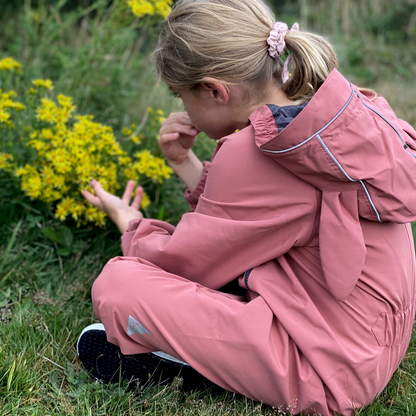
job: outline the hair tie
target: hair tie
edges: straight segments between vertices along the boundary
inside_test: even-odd
[[[286,46],[285,37],[289,30],[287,25],[282,22],[276,22],[268,37],[267,42],[269,46],[268,53],[272,58],[276,58],[283,55],[287,49]],[[289,69],[291,58],[290,54],[285,62],[282,73],[283,84],[288,80],[289,76]],[[299,31],[299,27],[298,23],[295,23],[289,31]]]

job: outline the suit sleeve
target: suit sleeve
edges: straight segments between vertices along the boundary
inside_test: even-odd
[[[196,188],[192,192],[188,189],[185,193],[185,197],[188,202],[190,206],[191,211],[195,211],[196,206],[198,202],[200,196],[203,192],[205,187],[206,180],[211,164],[211,163],[206,161],[202,163],[204,167],[203,175],[201,179]]]
[[[220,141],[202,192],[195,210],[184,215],[176,228],[162,221],[147,219],[133,221],[122,239],[123,252],[125,256],[139,257],[151,262],[165,270],[214,289],[220,288],[246,271],[286,253],[291,247],[304,245],[310,240],[317,214],[317,197],[315,188],[295,176],[262,154],[255,145],[251,135],[243,134],[244,130]]]

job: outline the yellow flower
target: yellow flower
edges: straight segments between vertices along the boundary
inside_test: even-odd
[[[171,1],[161,0],[156,0],[155,5],[156,13],[165,19],[167,18],[171,11],[171,6],[172,2]]]
[[[65,176],[61,175],[54,175],[54,187],[59,189],[64,190],[65,180]]]
[[[10,118],[10,113],[9,113],[4,110],[0,108],[0,123],[7,123]]]
[[[22,65],[10,57],[8,57],[1,60],[0,61],[0,71],[7,71],[12,72],[16,71],[17,73],[21,73],[22,71]]]
[[[17,95],[17,93],[16,92],[12,90],[7,93],[0,89],[1,96],[2,100],[5,100],[16,97]]]
[[[14,128],[14,124],[11,120],[11,114],[10,110],[21,111],[25,109],[25,107],[22,103],[12,100],[17,95],[15,91],[4,92],[0,88],[0,125],[3,124],[7,125],[10,128]]]
[[[136,144],[140,144],[143,138],[143,134],[140,133],[131,137],[131,141]]]
[[[119,158],[119,161],[120,165],[129,165],[132,161],[133,160],[129,157],[127,156],[123,156]]]
[[[130,7],[134,15],[140,18],[146,15],[152,16],[154,15],[158,15],[164,18],[167,17],[171,10],[172,0],[128,0],[127,3]]]
[[[76,221],[80,219],[84,213],[86,209],[86,208],[82,202],[75,201],[70,205],[68,210],[71,215]]]
[[[162,183],[164,179],[168,179],[174,171],[170,167],[166,166],[165,162],[163,159],[153,156],[148,150],[139,152],[134,155],[138,160],[133,166],[139,174],[142,174],[150,178],[155,182]]]
[[[37,169],[30,165],[26,164],[24,168],[19,168],[16,175],[21,176],[21,188],[27,196],[28,195],[32,199],[36,199],[40,196],[42,189],[42,183],[41,178]]]
[[[54,214],[57,219],[64,221],[72,218],[78,226],[90,223],[102,227],[107,219],[105,213],[88,204],[81,195],[81,191],[89,188],[90,179],[98,179],[104,188],[114,194],[126,179],[138,179],[139,175],[148,177],[156,184],[161,183],[172,174],[172,170],[165,164],[164,160],[154,156],[150,150],[143,150],[132,156],[125,151],[117,140],[111,127],[95,122],[93,116],[80,116],[75,114],[76,109],[72,98],[61,94],[53,98],[40,97],[40,102],[35,108],[35,120],[22,128],[24,137],[22,139],[34,157],[31,163],[19,167],[15,166],[11,155],[0,152],[0,169],[11,169],[20,180],[21,190],[31,198],[42,201],[54,207]],[[14,112],[25,110],[24,105],[16,100],[17,95],[15,91],[4,92],[0,88],[0,126],[11,128]],[[152,140],[164,115],[161,110],[150,109],[151,116],[143,131],[131,140],[137,144],[145,137]],[[36,94],[38,88],[53,89],[51,80],[34,80],[32,91],[26,92]],[[137,127],[133,124],[124,128],[123,133],[131,137]],[[141,209],[146,209],[151,202],[148,194],[143,195]],[[158,6],[155,0],[141,1],[142,7],[146,2],[154,7]]]
[[[131,8],[133,14],[140,18],[146,15],[152,15],[155,13],[155,9],[153,4],[150,1],[146,0],[130,0],[126,2]]]
[[[45,128],[41,130],[40,135],[41,138],[46,140],[50,140],[53,139],[54,135],[54,134],[50,128]]]
[[[133,135],[133,130],[127,127],[124,127],[122,131],[123,136],[127,136],[126,137],[131,135],[132,133]]]
[[[15,175],[19,177],[27,174],[28,171],[27,168],[21,167],[16,169]]]
[[[11,154],[0,152],[0,170],[10,170],[11,166],[12,168],[13,157]]]
[[[15,102],[17,103],[14,103],[13,107],[15,110],[16,111],[22,111],[26,108],[25,107],[23,104],[19,103]]]
[[[39,79],[35,80],[32,80],[32,84],[37,88],[44,88],[49,90],[53,90],[53,84],[51,80],[49,79]]]
[[[66,149],[62,148],[58,148],[48,152],[47,156],[46,154],[46,159],[50,161],[54,167],[55,171],[60,174],[65,174],[70,172],[71,170],[71,165],[68,157],[68,153]]]
[[[43,141],[34,139],[29,141],[28,144],[35,149],[38,153],[38,155],[43,155],[46,146],[44,142]]]
[[[98,210],[96,207],[90,205],[86,207],[85,213],[85,217],[88,222],[93,222],[98,226],[102,227],[105,223],[106,215],[103,211]]]
[[[134,167],[131,166],[123,170],[123,174],[127,180],[136,180],[138,175]]]
[[[66,109],[58,108],[56,108],[55,111],[54,116],[54,120],[57,124],[61,124],[65,123],[69,120],[71,113],[71,112]]]
[[[145,192],[144,191],[143,195],[140,208],[144,210],[150,205],[150,199],[147,193]]]
[[[41,101],[41,106],[37,107],[35,111],[37,120],[46,121],[50,123],[52,123],[55,121],[56,113],[57,106],[56,105],[53,101],[47,98],[43,98]]]
[[[73,198],[67,197],[63,199],[62,200],[62,201],[58,203],[55,212],[55,218],[57,218],[62,221],[64,221],[68,215],[69,213],[70,208],[75,202]]]

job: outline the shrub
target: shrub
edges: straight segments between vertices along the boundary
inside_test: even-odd
[[[153,190],[171,176],[172,170],[165,164],[164,160],[152,154],[152,148],[142,147],[152,145],[149,139],[143,141],[144,133],[123,130],[131,135],[129,142],[125,147],[131,152],[131,157],[116,138],[111,127],[95,122],[93,115],[77,115],[72,98],[61,94],[54,94],[52,80],[32,80],[32,85],[19,95],[15,90],[0,91],[0,169],[19,178],[21,191],[33,200],[39,200],[52,207],[56,218],[62,221],[71,216],[79,226],[92,223],[98,226],[105,225],[105,214],[87,203],[80,194],[80,190],[89,189],[89,181],[96,178],[109,192],[114,193],[130,179],[139,180],[144,185],[153,186]],[[0,61],[0,78],[12,85],[14,80],[22,71],[22,65],[9,57]],[[155,137],[163,119],[163,112],[150,110],[146,126],[148,136],[152,130]],[[149,194],[145,194],[141,208],[146,209],[151,202]],[[152,140],[155,148],[156,140]]]

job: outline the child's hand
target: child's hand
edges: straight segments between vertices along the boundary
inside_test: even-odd
[[[134,181],[129,181],[126,186],[124,193],[121,199],[115,195],[111,194],[104,190],[99,182],[95,180],[91,180],[91,185],[94,191],[95,195],[86,190],[81,193],[86,199],[90,203],[105,212],[108,216],[117,226],[122,234],[127,230],[130,220],[143,218],[142,214],[139,210],[143,194],[143,187],[137,187],[136,194],[130,206],[130,202],[135,186]]]
[[[185,160],[189,154],[192,147],[195,143],[197,134],[199,133],[192,124],[190,119],[187,113],[183,112],[179,113],[171,113],[163,122],[159,134],[160,133],[159,144],[162,151],[171,165],[181,165]]]

